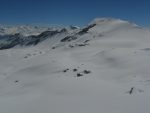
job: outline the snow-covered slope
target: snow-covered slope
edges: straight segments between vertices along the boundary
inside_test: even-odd
[[[132,23],[117,19],[104,18],[100,19],[93,20],[87,27],[81,29],[67,30],[63,29],[58,31],[55,35],[52,35],[50,31],[46,31],[37,36],[36,38],[41,39],[36,45],[29,46],[24,44],[24,47],[20,47],[19,42],[15,47],[8,49],[0,50],[0,113],[149,113],[150,111],[149,104],[150,106],[150,69],[149,71],[150,63],[150,30],[144,29]],[[31,40],[32,44],[35,41]],[[24,42],[31,42],[25,40]]]

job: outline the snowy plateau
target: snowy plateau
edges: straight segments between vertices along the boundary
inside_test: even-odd
[[[72,26],[64,28],[53,28],[33,26],[4,26],[0,25],[0,113],[150,113],[150,29],[141,27],[133,23],[119,19],[107,18],[99,18],[94,20],[86,26],[82,28],[76,26]]]

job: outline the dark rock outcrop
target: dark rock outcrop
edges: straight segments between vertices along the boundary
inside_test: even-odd
[[[75,36],[67,36],[60,41],[62,42],[69,42],[73,40],[76,40],[78,38]]]
[[[92,27],[96,26],[96,24],[92,24],[84,28],[80,31],[78,33],[79,35],[83,35],[89,31],[89,29],[94,28]]]

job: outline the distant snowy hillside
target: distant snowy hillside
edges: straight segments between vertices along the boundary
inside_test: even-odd
[[[28,25],[16,26],[10,26],[0,25],[0,35],[11,35],[12,34],[13,35],[19,33],[24,36],[34,35],[38,35],[43,32],[49,29],[53,29],[48,27],[33,26]]]
[[[150,113],[150,69],[150,30],[141,27],[133,23],[119,19],[107,18],[99,18],[94,20],[85,27],[81,28],[74,26],[64,28],[50,29],[46,29],[41,32],[35,30],[33,34],[29,35],[25,35],[17,30],[14,34],[12,33],[1,35],[0,40],[0,113]],[[4,32],[2,28],[0,32]]]

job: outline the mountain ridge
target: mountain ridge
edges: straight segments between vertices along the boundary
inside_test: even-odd
[[[2,26],[0,30],[4,32],[0,35],[0,49],[9,49],[14,47],[18,45],[21,46],[33,46],[38,44],[43,41],[53,37],[56,35],[64,33],[64,37],[60,37],[60,42],[68,42],[82,38],[82,35],[89,35],[90,33],[94,35],[98,35],[98,34],[102,36],[102,35],[107,34],[105,35],[116,32],[119,30],[124,31],[131,29],[139,29],[139,26],[135,24],[120,19],[110,18],[97,18],[92,21],[86,26],[82,28],[76,27],[78,26],[73,26],[62,28],[57,28],[53,27],[49,28],[45,27],[29,26],[21,26],[15,27],[15,26],[3,28]],[[6,30],[1,30],[4,29]],[[17,31],[18,30],[20,31]]]

